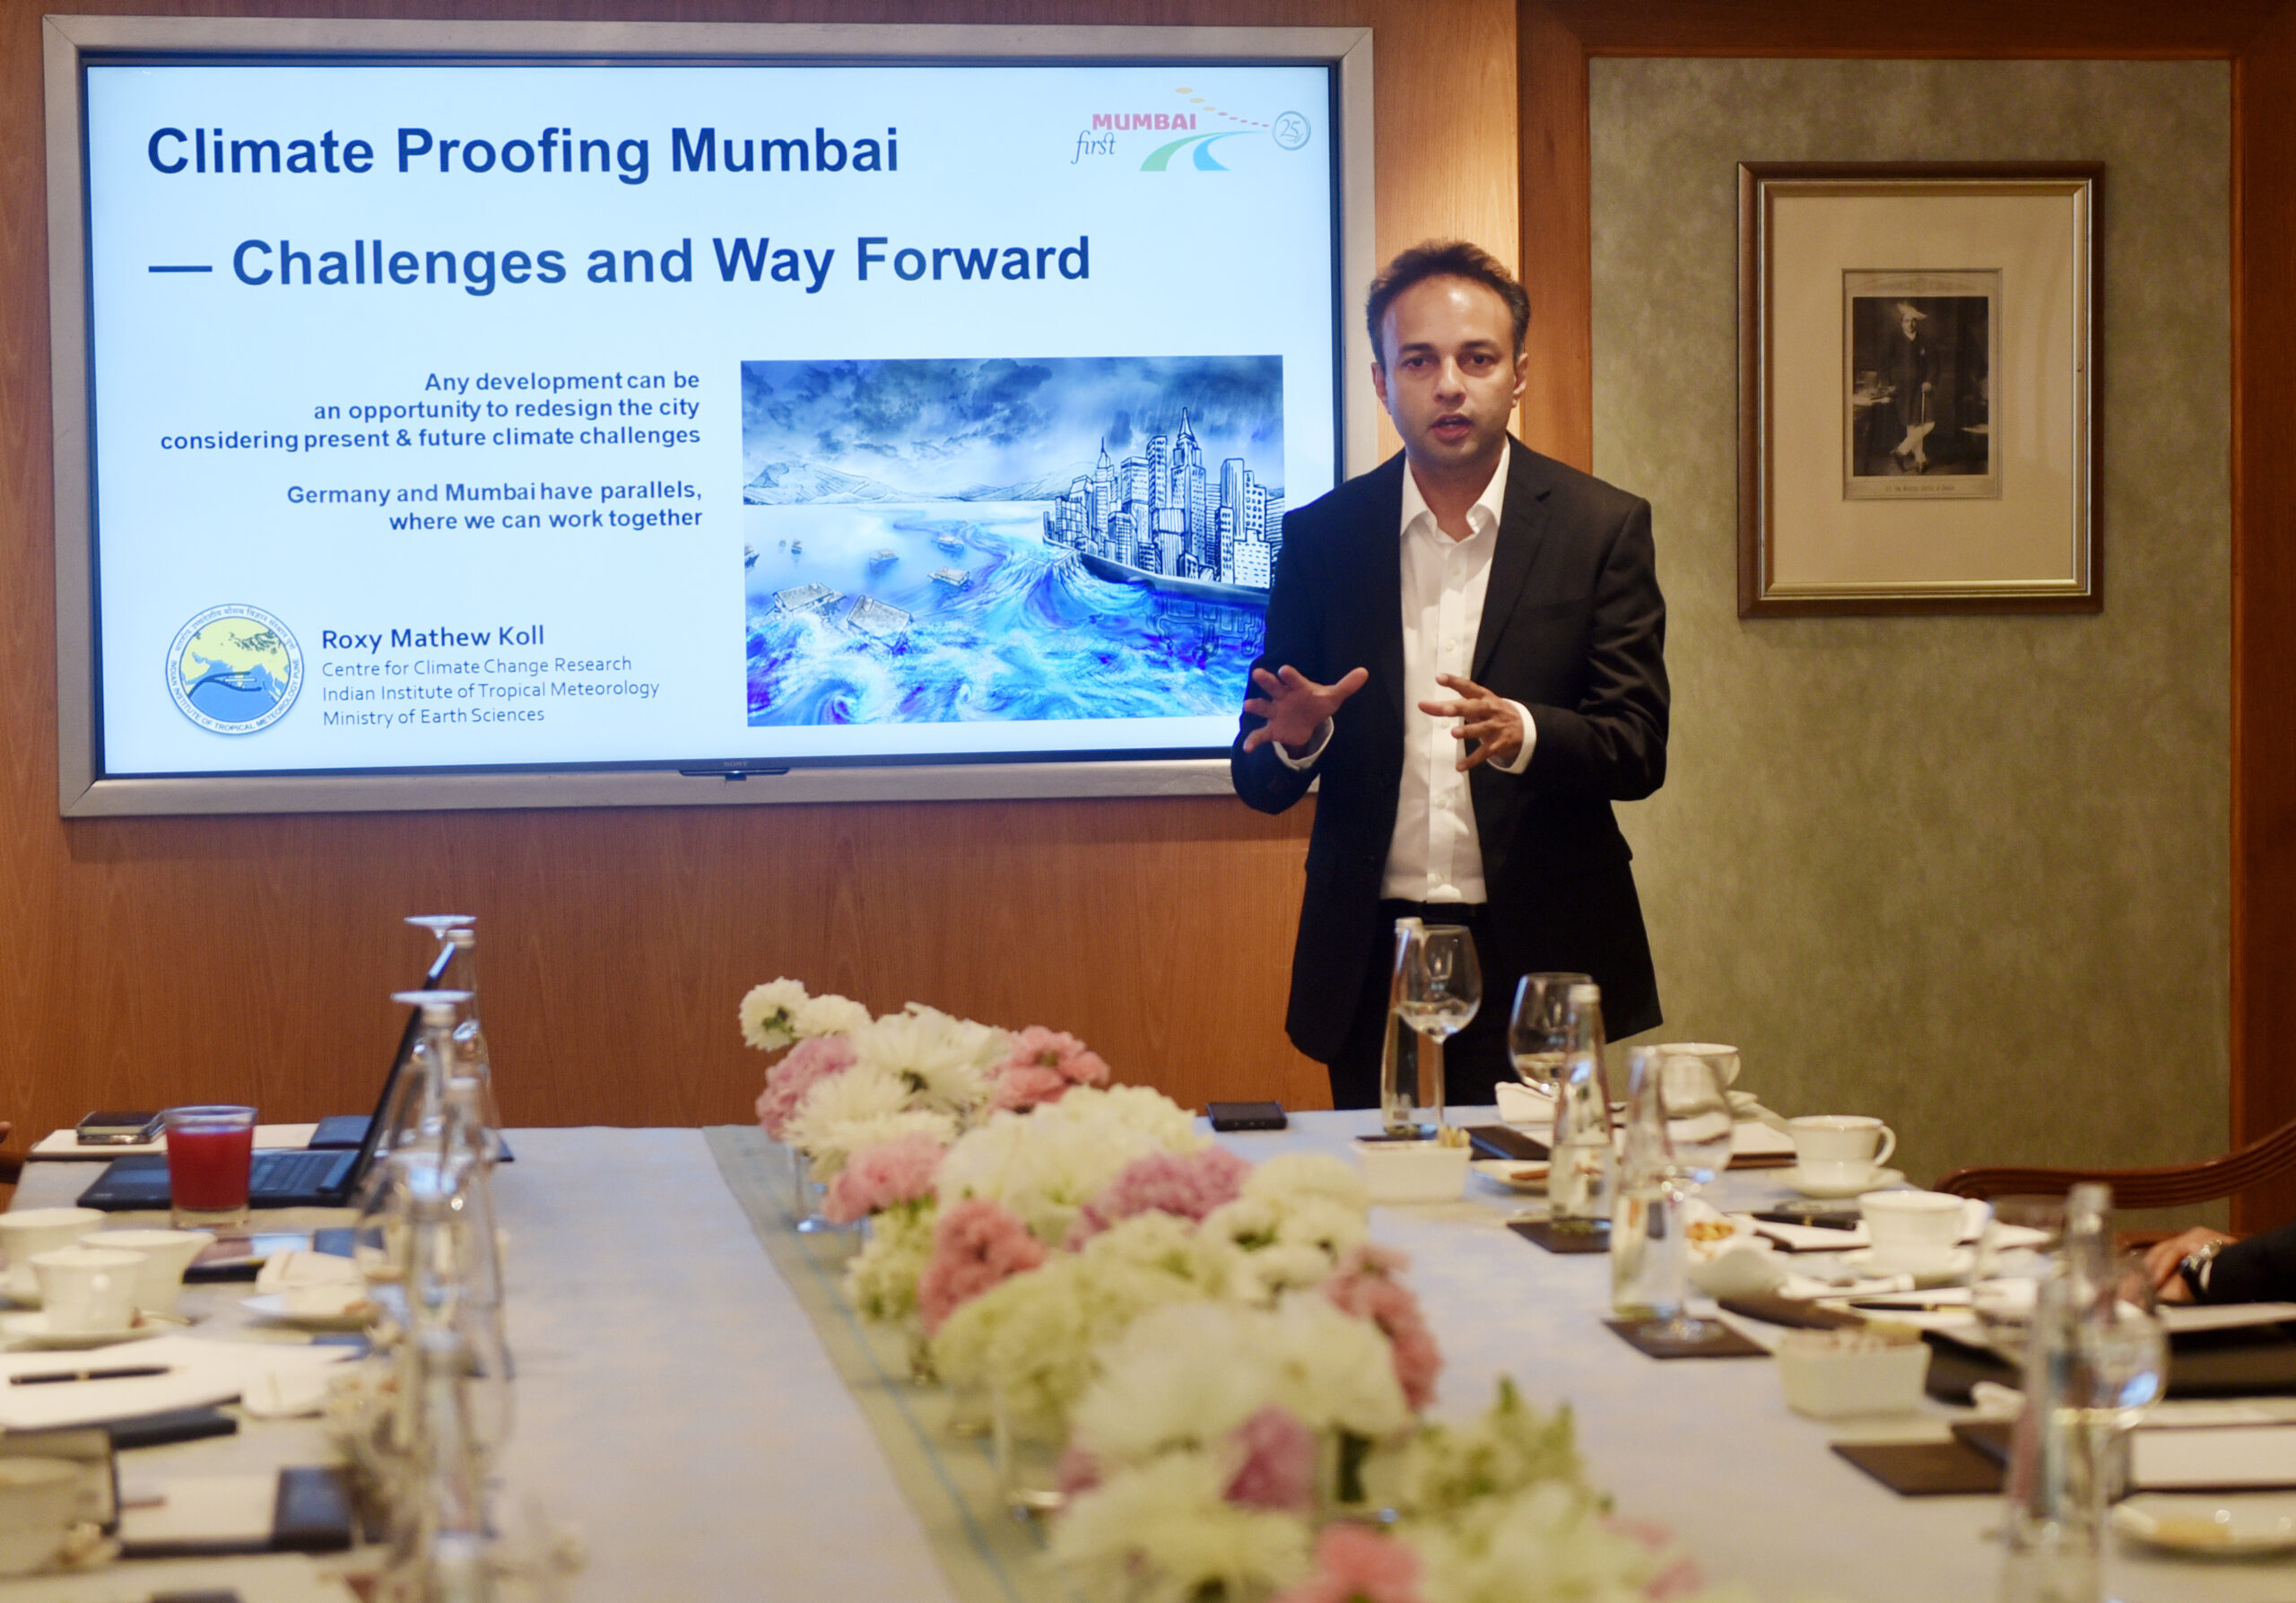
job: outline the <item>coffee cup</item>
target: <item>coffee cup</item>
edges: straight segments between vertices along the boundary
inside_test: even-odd
[[[1935,1272],[1947,1268],[1960,1241],[1966,1215],[1965,1201],[1958,1196],[1937,1192],[1901,1189],[1867,1193],[1859,1198],[1860,1207],[1872,1243],[1872,1263],[1874,1269],[1894,1273]]]
[[[39,1254],[31,1259],[47,1316],[47,1329],[51,1335],[107,1334],[127,1331],[135,1321],[137,1281],[145,1259],[144,1253],[76,1245]]]
[[[178,1305],[185,1271],[197,1254],[216,1239],[211,1232],[157,1229],[136,1229],[91,1233],[81,1237],[81,1244],[93,1249],[123,1250],[143,1254],[144,1259],[137,1274],[134,1300],[136,1307],[152,1314],[174,1315]]]
[[[1714,1065],[1718,1079],[1726,1089],[1735,1082],[1741,1071],[1742,1060],[1738,1049],[1731,1045],[1706,1042],[1662,1042],[1658,1050],[1665,1054],[1681,1054],[1705,1059]]]
[[[83,1466],[61,1458],[23,1456],[0,1458],[0,1576],[24,1575],[47,1568],[57,1560],[84,1510],[86,1472]]]
[[[100,1226],[106,1216],[97,1209],[74,1207],[35,1208],[0,1214],[0,1251],[4,1251],[10,1269],[24,1268],[37,1254],[76,1245],[82,1235]]]
[[[1895,1134],[1877,1119],[1863,1116],[1822,1115],[1799,1117],[1787,1120],[1787,1130],[1795,1145],[1797,1166],[1805,1183],[1846,1190],[1870,1181],[1895,1148]]]

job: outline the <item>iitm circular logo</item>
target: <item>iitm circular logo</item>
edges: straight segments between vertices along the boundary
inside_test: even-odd
[[[226,604],[208,608],[185,623],[171,643],[164,669],[169,687],[178,709],[188,719],[213,732],[231,736],[255,733],[279,720],[294,704],[305,671],[299,645],[283,623],[265,610],[244,604]]]

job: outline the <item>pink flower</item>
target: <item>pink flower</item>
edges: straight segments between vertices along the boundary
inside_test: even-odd
[[[942,1145],[930,1135],[916,1133],[858,1150],[829,1186],[822,1212],[831,1223],[847,1224],[898,1205],[917,1201],[930,1195],[944,1152]]]
[[[1274,1512],[1312,1512],[1318,1443],[1313,1433],[1295,1415],[1279,1406],[1268,1405],[1258,1409],[1234,1430],[1230,1440],[1242,1453],[1241,1464],[1223,1492],[1227,1502]]]
[[[1316,1574],[1280,1596],[1275,1603],[1418,1603],[1419,1555],[1406,1543],[1359,1524],[1337,1521],[1323,1529],[1315,1546]]]
[[[1653,1603],[1668,1603],[1672,1599],[1693,1597],[1704,1587],[1702,1572],[1690,1556],[1679,1556],[1646,1584],[1643,1595]],[[1671,1533],[1663,1526],[1613,1514],[1604,1520],[1605,1529],[1637,1542],[1655,1555],[1664,1556],[1672,1544]]]
[[[1414,1294],[1396,1276],[1409,1264],[1406,1257],[1399,1252],[1367,1244],[1352,1250],[1323,1286],[1326,1295],[1344,1312],[1373,1321],[1389,1339],[1397,1380],[1412,1409],[1422,1412],[1432,1402],[1444,1360]]]
[[[1111,1079],[1109,1066],[1072,1035],[1031,1025],[1019,1033],[1010,1056],[994,1072],[994,1106],[999,1109],[1022,1111],[1060,1099],[1073,1085],[1105,1086]]]
[[[1199,1222],[1216,1208],[1238,1198],[1250,1163],[1223,1147],[1214,1146],[1189,1154],[1151,1154],[1130,1162],[1099,1196],[1088,1204],[1073,1227],[1067,1243],[1070,1249],[1126,1218],[1153,1210]]]
[[[1099,1486],[1102,1479],[1099,1461],[1090,1453],[1072,1444],[1064,1450],[1057,1466],[1057,1485],[1065,1498],[1073,1499]]]
[[[920,1277],[917,1295],[928,1335],[934,1332],[961,1304],[1013,1276],[1041,1266],[1046,1250],[1021,1220],[992,1200],[970,1198],[942,1211],[935,1224],[933,1258]]]
[[[857,1051],[844,1036],[823,1035],[801,1041],[768,1071],[765,1088],[755,1103],[760,1123],[770,1137],[782,1140],[787,1123],[815,1084],[846,1071],[857,1059]]]

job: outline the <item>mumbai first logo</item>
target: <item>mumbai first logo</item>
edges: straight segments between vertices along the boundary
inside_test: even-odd
[[[169,686],[178,710],[194,723],[218,735],[252,735],[282,719],[294,703],[303,680],[304,666],[299,645],[281,620],[258,606],[228,603],[201,612],[184,625],[171,645],[164,668]]]

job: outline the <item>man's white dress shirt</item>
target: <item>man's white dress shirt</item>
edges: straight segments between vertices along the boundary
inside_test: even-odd
[[[1405,678],[1405,761],[1396,823],[1382,881],[1382,898],[1412,902],[1481,903],[1487,898],[1467,774],[1456,767],[1465,745],[1451,735],[1456,723],[1419,710],[1420,701],[1454,698],[1437,675],[1470,678],[1511,457],[1510,442],[1503,447],[1495,472],[1466,514],[1470,535],[1456,541],[1439,528],[1407,465],[1404,475],[1399,548]],[[1295,757],[1277,743],[1277,757],[1296,771],[1312,767],[1327,745],[1333,726],[1326,719],[1305,754]],[[1511,762],[1492,766],[1519,774],[1530,761],[1537,732],[1526,708],[1509,701],[1524,728],[1524,744]]]

